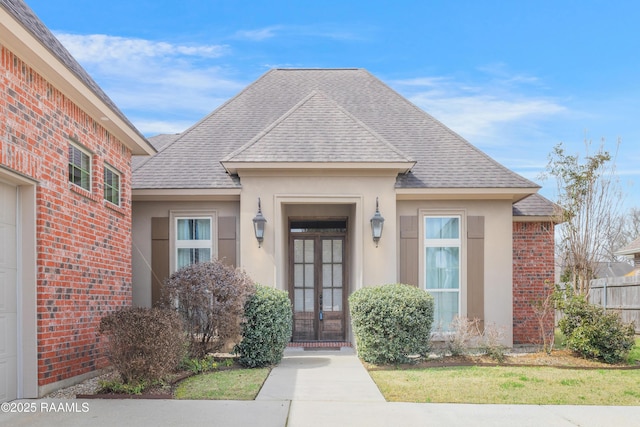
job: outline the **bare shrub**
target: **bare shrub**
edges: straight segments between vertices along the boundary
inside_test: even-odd
[[[186,331],[191,339],[189,351],[192,357],[201,358],[210,352],[214,352],[222,348],[229,340],[239,337],[241,333],[241,323],[244,312],[244,304],[249,295],[255,293],[255,286],[251,279],[243,272],[226,265],[217,260],[194,264],[185,267],[171,275],[165,283],[163,299],[164,305],[168,307],[174,307],[185,321]]]
[[[481,335],[479,328],[479,320],[475,319],[471,320],[463,316],[455,316],[450,326],[451,332],[444,335],[445,344],[448,351],[452,356],[458,356],[467,354],[472,347],[474,346]]]
[[[108,357],[120,376],[123,383],[128,384],[148,385],[156,381],[164,379],[177,368],[185,354],[187,341],[184,333],[181,319],[174,311],[157,308],[126,307],[105,316],[100,320],[99,333],[106,335],[108,339]]]
[[[548,281],[545,281],[544,292],[545,296],[539,300],[534,301],[532,304],[533,313],[538,324],[538,329],[540,340],[543,346],[543,350],[548,354],[552,353],[553,348],[555,341],[555,324],[554,320],[555,314],[556,302],[558,298],[558,293]]]
[[[505,358],[507,350],[507,347],[502,344],[504,337],[504,328],[502,328],[493,323],[486,325],[483,333],[480,348],[483,351],[493,359],[499,362],[503,362]]]

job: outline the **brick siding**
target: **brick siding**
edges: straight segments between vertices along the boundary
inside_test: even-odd
[[[131,257],[130,150],[63,94],[4,47],[0,46],[2,74],[0,80],[0,165],[37,181],[36,197],[38,385],[42,386],[108,366],[103,343],[97,331],[101,317],[117,307],[131,304]],[[68,146],[71,138],[92,152],[91,191],[87,192],[68,182]],[[103,195],[104,167],[105,163],[121,172],[121,207],[105,202]]]
[[[541,344],[540,326],[534,311],[534,304],[546,297],[550,291],[554,280],[554,224],[550,222],[513,222],[513,326],[514,344]],[[551,331],[554,324],[554,314],[552,309],[549,314],[544,320],[547,331]]]

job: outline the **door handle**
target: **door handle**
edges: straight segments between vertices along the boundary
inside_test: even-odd
[[[323,319],[323,297],[322,293],[320,293],[319,298],[319,320],[322,321]]]

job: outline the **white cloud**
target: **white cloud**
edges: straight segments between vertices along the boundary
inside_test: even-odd
[[[350,30],[345,30],[344,28],[333,25],[325,24],[315,24],[311,25],[275,25],[257,29],[237,31],[231,38],[255,41],[262,41],[280,36],[290,38],[309,37],[351,41],[359,41],[367,38],[366,34],[372,31],[368,28],[350,28]]]
[[[528,93],[527,86],[537,82],[536,78],[531,76],[502,74],[492,71],[490,78],[484,81],[460,81],[450,76],[425,76],[395,81],[394,85],[410,100],[467,139],[476,143],[481,140],[483,145],[504,144],[505,128],[531,128],[536,123],[558,115],[568,113],[568,109],[555,99]]]
[[[223,67],[217,64],[228,49],[225,45],[184,45],[133,38],[116,37],[105,35],[86,35],[56,34],[58,38],[104,90],[143,133],[150,134],[181,131],[212,110],[244,87],[246,83],[236,81],[226,76]],[[190,122],[186,124],[185,117],[190,117]]]
[[[474,139],[491,137],[500,128],[506,124],[514,124],[528,122],[547,116],[558,114],[566,111],[565,107],[551,100],[531,98],[520,98],[506,99],[490,95],[460,96],[438,92],[423,92],[410,96],[410,100],[468,139]]]
[[[227,48],[225,45],[181,45],[135,38],[127,38],[100,34],[82,35],[59,33],[55,35],[79,62],[101,62],[109,60],[128,60],[141,57],[148,58],[154,58],[180,56],[189,56],[209,58],[216,58],[222,56]]]
[[[266,39],[271,38],[276,36],[276,32],[283,28],[280,26],[271,26],[252,30],[240,30],[235,33],[234,38],[251,40],[252,41],[261,41]]]
[[[148,136],[153,136],[159,134],[172,134],[181,133],[192,126],[195,122],[187,121],[168,121],[140,119],[137,120],[133,117],[133,121],[138,129],[144,134]]]

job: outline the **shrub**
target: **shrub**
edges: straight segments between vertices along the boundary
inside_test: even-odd
[[[247,367],[260,367],[280,363],[285,349],[291,337],[292,331],[292,313],[291,304],[287,292],[264,286],[258,285],[255,293],[247,301],[245,305],[245,319],[242,325],[242,340],[233,350],[240,355],[239,363]]]
[[[505,360],[506,353],[508,349],[502,343],[504,336],[504,329],[492,323],[486,325],[482,334],[482,338],[480,348],[483,351],[494,360],[501,363]]]
[[[100,321],[99,332],[107,336],[108,340],[107,346],[110,360],[125,384],[150,384],[165,378],[177,368],[184,356],[186,347],[186,340],[181,319],[174,311],[157,308],[126,307],[105,316]]]
[[[604,308],[590,303],[582,296],[569,296],[561,305],[564,311],[564,316],[559,322],[560,331],[566,336],[566,343],[569,348],[586,358],[599,359],[607,363],[616,363],[623,361],[634,344],[634,328],[632,324],[624,324],[617,313],[607,312]]]
[[[187,266],[179,270],[170,276],[164,286],[163,303],[168,307],[175,307],[185,322],[186,331],[191,338],[189,352],[192,357],[200,359],[210,352],[214,352],[220,349],[231,339],[237,338],[241,331],[240,323],[244,312],[243,306],[248,296],[255,291],[254,284],[247,275],[242,272],[224,264],[217,260],[210,262],[198,263]]]
[[[482,335],[479,328],[479,320],[475,319],[471,320],[463,316],[455,316],[451,324],[451,332],[447,334],[443,334],[443,338],[445,343],[445,347],[452,356],[459,356],[467,354],[472,346],[477,342]]]
[[[424,356],[429,352],[431,327],[433,322],[433,298],[426,292],[410,285],[398,284],[392,284],[375,287],[369,287],[361,289],[351,294],[349,298],[351,316],[359,355],[365,361],[371,363],[405,363],[411,360],[409,356]]]

